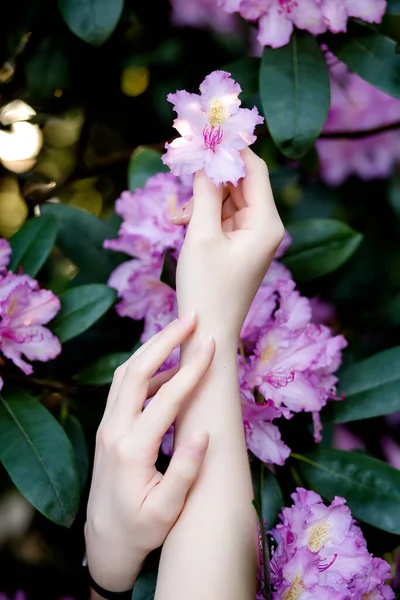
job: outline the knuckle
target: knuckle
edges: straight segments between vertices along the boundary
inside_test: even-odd
[[[113,453],[115,458],[118,463],[123,463],[132,458],[131,448],[128,442],[124,437],[115,443],[113,449]]]
[[[125,362],[115,369],[113,377],[113,382],[121,382],[125,374],[126,368]]]
[[[112,444],[112,435],[108,426],[100,426],[97,431],[96,436],[96,446],[99,448],[105,449],[106,450],[110,448]]]

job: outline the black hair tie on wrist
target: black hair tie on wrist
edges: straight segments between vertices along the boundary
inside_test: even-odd
[[[103,588],[94,581],[90,574],[87,564],[84,564],[84,566],[89,584],[92,589],[103,598],[107,600],[131,600],[133,589],[121,592],[116,592],[107,590]]]

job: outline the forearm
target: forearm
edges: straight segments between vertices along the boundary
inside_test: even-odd
[[[210,434],[210,443],[200,476],[187,499],[184,509],[163,546],[155,600],[184,600],[189,597],[193,600],[224,600],[253,600],[255,595],[257,560],[257,532],[255,515],[252,503],[253,494],[242,420],[237,374],[236,339],[227,340],[222,337],[216,340],[216,353],[211,368],[184,411],[180,415],[176,424],[176,444],[196,430],[206,429]],[[183,348],[181,362],[183,367],[195,348],[195,338]]]

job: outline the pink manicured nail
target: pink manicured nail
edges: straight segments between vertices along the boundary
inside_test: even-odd
[[[183,325],[185,325],[193,323],[196,317],[196,313],[194,312],[190,312],[186,314],[185,314],[179,318],[179,322]]]
[[[209,433],[204,430],[193,433],[188,444],[188,450],[192,455],[197,456],[202,456],[207,448],[209,441]]]

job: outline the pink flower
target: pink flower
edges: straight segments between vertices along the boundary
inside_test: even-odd
[[[331,108],[324,128],[326,132],[364,130],[379,127],[400,120],[400,100],[389,96],[371,85],[355,74],[348,71],[346,67],[328,55],[329,62],[336,61],[330,66],[331,80]],[[320,161],[322,178],[330,185],[340,185],[352,174],[366,180],[387,177],[392,171],[396,161],[400,156],[400,134],[397,130],[359,139],[319,139],[316,143]]]
[[[10,259],[11,251],[11,247],[8,241],[2,238],[0,238],[0,269],[6,267],[8,264]]]
[[[174,126],[181,136],[166,146],[167,151],[162,158],[174,174],[179,176],[195,173],[204,168],[205,173],[216,185],[227,182],[237,185],[239,179],[245,175],[245,167],[239,151],[255,142],[254,127],[264,121],[255,107],[251,110],[240,108],[241,103],[238,97],[241,87],[231,78],[229,73],[222,71],[215,71],[206,77],[200,86],[200,95],[189,93],[183,90],[168,95],[168,99],[173,105],[178,117],[174,122]]]
[[[145,259],[150,255],[162,256],[166,249],[179,250],[183,242],[185,232],[183,228],[173,225],[170,219],[175,213],[191,196],[191,190],[171,174],[159,173],[150,178],[143,189],[138,189],[133,193],[126,190],[116,202],[116,211],[123,219],[117,240],[105,240],[104,247],[110,249],[123,252],[132,256]]]
[[[345,600],[349,598],[360,599],[391,599],[395,597],[389,586],[385,585],[386,580],[390,578],[390,567],[386,562],[376,558],[369,554],[360,528],[356,526],[344,499],[336,496],[330,505],[326,506],[318,494],[299,488],[291,495],[294,503],[290,508],[284,508],[280,516],[280,522],[271,533],[278,544],[271,560],[271,580],[275,590],[273,594],[274,600],[286,600],[290,597],[299,600],[325,599]]]
[[[237,28],[237,22],[235,18],[221,7],[216,0],[183,0],[170,0],[172,7],[172,23],[179,26],[188,26],[200,28],[204,28],[209,27],[220,32],[225,33],[235,32]]]
[[[26,275],[18,275],[8,272],[0,275],[0,348],[4,355],[11,360],[27,375],[33,372],[32,366],[21,358],[23,354],[29,361],[37,360],[45,362],[54,358],[61,352],[61,346],[57,337],[52,334],[50,330],[43,326],[49,322],[60,309],[60,301],[51,291],[39,289],[38,282]]]
[[[380,23],[386,8],[386,0],[220,0],[220,3],[228,13],[238,11],[246,20],[258,22],[258,42],[263,46],[269,46],[276,48],[286,45],[290,40],[294,27],[311,32],[315,36],[328,30],[334,33],[346,31],[348,17],[357,17],[369,22]]]
[[[116,289],[121,300],[115,307],[120,316],[127,316],[136,320],[145,319],[145,326],[140,340],[144,342],[160,331],[177,316],[176,292],[166,284],[160,281],[162,262],[157,260],[149,261],[133,260],[121,264],[111,275],[107,285]]]

